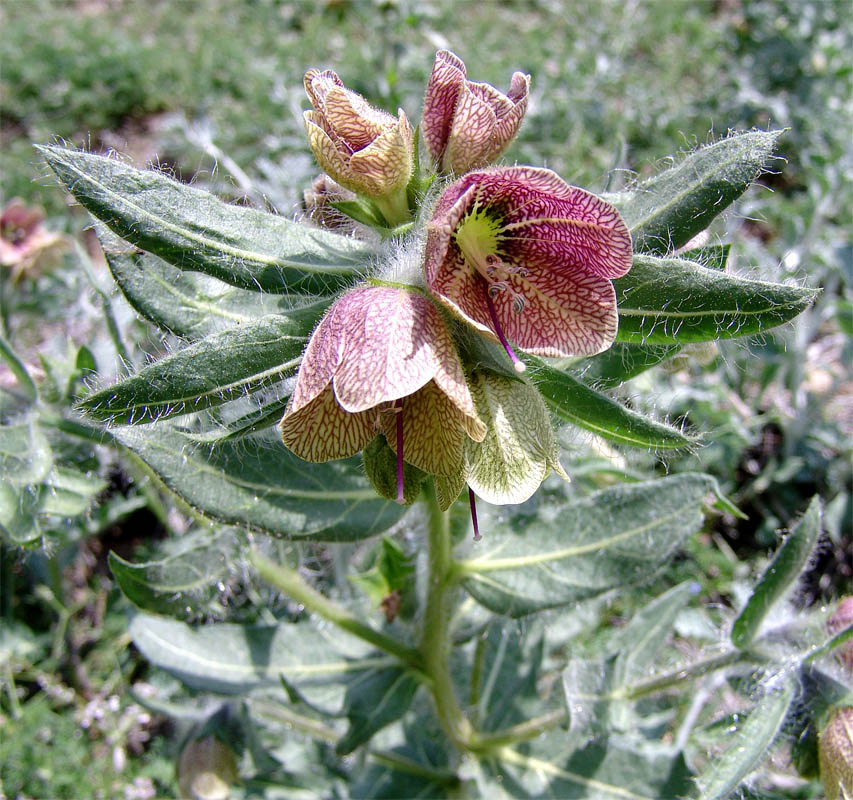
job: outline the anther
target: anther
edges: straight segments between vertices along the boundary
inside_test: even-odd
[[[468,490],[469,494],[469,504],[473,529],[473,539],[478,542],[482,537],[479,531],[475,499],[475,495],[470,486]]]

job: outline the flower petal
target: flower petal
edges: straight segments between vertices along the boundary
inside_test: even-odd
[[[309,69],[304,76],[303,84],[307,95],[313,106],[319,110],[323,108],[326,96],[329,90],[334,87],[345,87],[339,76],[334,71],[330,70],[321,71],[316,69]]]
[[[380,423],[390,447],[396,454],[396,414],[401,412],[403,421],[403,453],[404,460],[433,475],[451,476],[462,472],[464,448],[467,439],[461,423],[465,417],[434,382],[430,381],[420,391],[409,397],[403,398],[401,409],[380,414]]]
[[[302,357],[295,387],[288,405],[288,413],[295,413],[310,403],[322,393],[330,383],[343,355],[343,326],[337,315],[338,311],[336,303],[327,312],[316,327]]]
[[[471,91],[471,82],[466,82],[460,90],[451,128],[442,162],[443,170],[459,173],[486,165],[490,162],[489,156],[495,148],[494,144],[497,127],[497,117],[493,105],[484,99],[481,92]],[[489,87],[494,94],[506,100],[494,87]]]
[[[320,113],[312,111],[305,111],[303,115],[308,141],[315,158],[322,169],[336,181],[343,183],[349,182],[349,169],[347,158],[341,152],[333,137],[327,127]]]
[[[522,503],[534,493],[556,462],[556,445],[547,410],[538,391],[524,382],[504,377],[485,370],[479,370],[471,377],[471,387],[481,416],[488,420],[489,431],[482,443],[466,441],[466,481],[477,495],[488,502],[496,504]]]
[[[425,97],[421,133],[428,152],[435,162],[439,162],[444,152],[449,136],[458,94],[467,77],[464,62],[451,52],[446,50],[439,50],[436,54],[433,68],[428,84]]]
[[[362,97],[356,93],[339,87],[333,87],[327,92],[323,112],[328,123],[340,139],[347,144],[351,151],[357,151],[363,149],[390,128],[397,124],[397,119],[386,112],[373,107]]]
[[[401,109],[399,119],[394,126],[378,136],[364,148],[353,153],[348,163],[354,180],[361,181],[365,187],[362,191],[367,194],[376,195],[388,193],[403,187],[407,184],[413,169],[412,151],[408,136],[410,130],[407,118]]]
[[[379,286],[358,289],[347,294],[336,303],[341,319],[347,320],[343,357],[333,379],[335,395],[342,407],[351,412],[363,411],[384,402],[390,402],[415,392],[434,377],[444,351],[443,340],[452,343],[438,311],[427,298],[420,294],[403,289]]]
[[[591,355],[607,348],[615,337],[618,321],[615,294],[610,280],[625,274],[631,266],[632,252],[630,233],[615,208],[589,192],[569,185],[550,170],[527,167],[511,167],[470,173],[446,189],[436,206],[427,236],[425,268],[428,288],[442,301],[482,331],[498,339],[488,306],[487,292],[491,293],[498,321],[510,342],[521,350],[545,356]],[[470,214],[479,216],[490,232],[495,266],[469,264],[455,238]]]
[[[375,415],[369,412],[355,414],[344,411],[336,401],[331,389],[327,388],[298,410],[288,409],[281,422],[282,439],[284,444],[299,457],[309,462],[322,462],[350,457],[364,448],[375,435],[374,424]]]

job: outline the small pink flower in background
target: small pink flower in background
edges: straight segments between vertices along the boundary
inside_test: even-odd
[[[310,146],[320,166],[340,185],[374,199],[389,219],[389,223],[396,224],[409,216],[408,208],[404,204],[406,187],[413,171],[413,133],[405,113],[400,109],[397,117],[370,106],[362,96],[346,88],[335,72],[312,69],[307,72],[304,79],[305,90],[314,108],[303,113]]]
[[[374,286],[351,290],[334,304],[314,332],[304,354],[291,401],[281,423],[283,443],[299,457],[316,463],[352,456],[364,448],[379,432],[383,432],[398,457],[398,480],[402,482],[402,460],[434,475],[454,475],[462,470],[466,437],[481,442],[487,430],[479,417],[451,336],[434,304],[420,292],[389,286]],[[401,482],[397,497],[402,498]]]
[[[611,280],[627,273],[632,263],[632,239],[616,208],[590,193],[569,185],[551,170],[528,167],[505,167],[469,173],[445,189],[437,203],[428,227],[425,262],[427,288],[442,302],[482,332],[499,340],[504,346],[520,372],[524,369],[509,344],[532,354],[557,357],[594,354],[607,349],[615,338],[618,322],[615,291]]]
[[[45,216],[41,208],[27,206],[21,198],[13,198],[0,215],[0,265],[11,268],[13,282],[19,281],[25,273],[35,271],[45,259],[67,246],[66,238],[62,235],[48,231],[43,224]]]
[[[427,88],[421,129],[427,150],[442,171],[459,174],[493,163],[507,148],[517,133],[527,108],[530,77],[518,71],[512,75],[510,89],[506,95],[487,83],[477,83],[467,80],[464,62],[451,52],[442,50],[437,52],[432,73]]]

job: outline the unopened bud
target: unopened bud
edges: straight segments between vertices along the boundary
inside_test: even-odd
[[[827,800],[844,800],[853,796],[853,707],[845,707],[835,711],[828,724],[819,737],[819,755],[820,771]]]
[[[233,750],[214,736],[207,736],[200,739],[195,739],[187,743],[181,754],[178,767],[178,782],[181,797],[193,800],[226,800],[230,795],[232,785],[236,782],[238,774],[236,757]]]
[[[346,88],[335,72],[312,70],[305,74],[304,86],[314,108],[303,113],[310,146],[320,166],[340,185],[374,199],[389,224],[394,225],[407,221],[410,217],[406,202],[406,188],[413,171],[413,133],[405,113],[399,109],[397,118],[373,107],[360,95]]]

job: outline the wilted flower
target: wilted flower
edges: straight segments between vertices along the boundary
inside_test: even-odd
[[[403,460],[433,475],[453,475],[462,469],[465,439],[483,440],[487,430],[479,417],[452,339],[436,307],[424,294],[399,287],[373,285],[348,292],[333,305],[313,334],[304,354],[291,400],[281,423],[283,441],[296,455],[308,461],[319,462],[349,457],[360,451],[381,431],[398,456],[398,499],[402,499],[402,472]]]
[[[21,198],[13,198],[0,215],[0,265],[11,268],[13,282],[17,282],[26,272],[36,269],[43,258],[66,246],[66,240],[62,235],[48,231],[43,224],[45,216],[41,208],[27,206]]]
[[[374,199],[391,225],[408,220],[410,215],[406,201],[406,187],[413,171],[413,152],[412,129],[404,112],[400,108],[397,118],[368,104],[362,96],[346,88],[335,72],[311,69],[305,75],[304,86],[314,108],[303,113],[310,146],[320,166],[337,182],[345,187]]]
[[[545,356],[593,355],[610,347],[616,334],[618,321],[615,292],[611,279],[624,275],[631,267],[632,247],[629,231],[615,207],[588,192],[569,185],[551,170],[528,167],[506,167],[469,173],[449,186],[439,198],[428,227],[425,262],[427,286],[436,297],[482,332],[500,340],[520,372],[525,368],[512,351],[509,341],[522,351]]]
[[[307,216],[318,225],[343,232],[352,231],[354,227],[352,219],[338,211],[332,204],[340,202],[348,202],[355,199],[356,195],[338,184],[327,175],[321,174],[314,179],[311,188],[303,191],[302,207]]]
[[[436,55],[433,69],[427,88],[421,129],[427,150],[442,171],[460,174],[492,163],[504,152],[516,135],[527,107],[529,90],[529,76],[517,71],[512,76],[509,92],[505,95],[488,83],[477,83],[467,80],[464,62],[451,52],[441,49]]]

